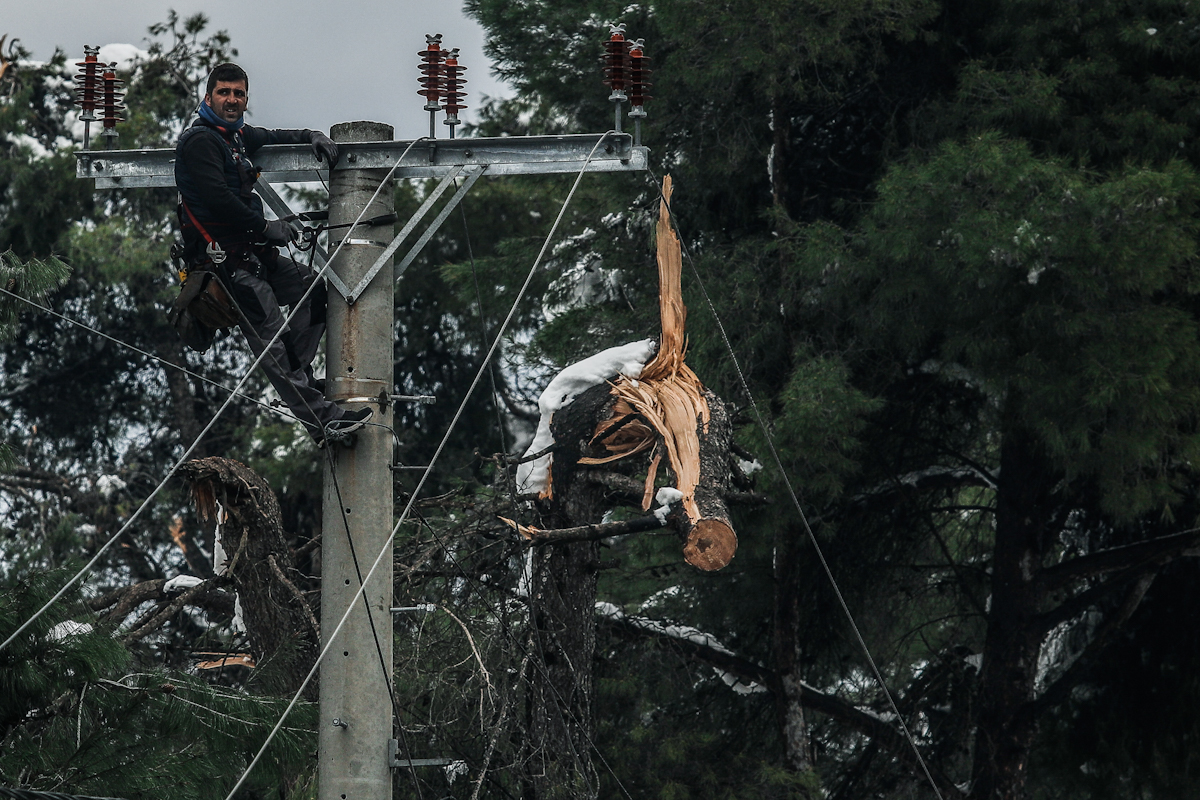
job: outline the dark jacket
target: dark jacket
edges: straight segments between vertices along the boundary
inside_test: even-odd
[[[245,125],[238,131],[229,131],[197,118],[180,138],[176,146],[175,177],[181,200],[180,223],[187,251],[194,254],[204,249],[205,239],[192,223],[192,217],[227,250],[229,245],[262,241],[261,234],[266,223],[261,199],[251,191],[258,172],[248,158],[266,144],[310,143],[313,134],[310,130],[268,129]]]

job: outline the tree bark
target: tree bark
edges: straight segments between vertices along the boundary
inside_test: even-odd
[[[775,702],[776,722],[784,743],[785,761],[789,769],[799,773],[810,771],[814,768],[804,712],[803,677],[801,671],[800,615],[798,577],[801,573],[798,564],[801,539],[797,533],[780,542],[781,534],[776,534],[774,572],[775,584],[773,648],[778,680]]]
[[[554,798],[597,798],[599,786],[591,755],[592,709],[592,661],[595,645],[595,609],[599,542],[590,539],[533,550],[529,601],[535,651],[530,663],[527,702],[528,742],[526,784],[531,800],[550,800]],[[573,403],[555,414],[551,429],[559,446],[554,462],[554,499],[540,503],[543,527],[568,528],[601,521],[605,509],[604,488],[586,479],[587,467],[576,467],[601,413],[612,404],[607,385],[583,392]]]
[[[220,541],[228,559],[228,572],[238,596],[250,644],[265,690],[283,693],[296,692],[315,660],[320,640],[314,610],[293,583],[297,577],[283,531],[279,504],[269,485],[253,471],[238,462],[218,456],[186,462],[178,471],[189,483],[202,518],[220,518]],[[306,690],[307,698],[316,700],[316,682],[311,682]]]
[[[1047,543],[1053,536],[1051,491],[1055,483],[1029,436],[1017,430],[1006,435],[1002,443],[993,556],[992,593],[977,696],[978,708],[971,797],[983,800],[1019,800],[1025,796],[1028,757],[1036,730],[1036,716],[1031,712],[1042,635],[1037,620],[1041,598],[1036,582]]]

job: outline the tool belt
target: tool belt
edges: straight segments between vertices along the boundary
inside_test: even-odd
[[[171,311],[170,321],[188,347],[198,352],[206,352],[211,346],[218,332],[236,326],[241,318],[238,308],[222,279],[219,266],[210,262],[199,265],[180,273],[183,280],[181,291]]]

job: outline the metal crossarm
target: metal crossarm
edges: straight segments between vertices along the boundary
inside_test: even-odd
[[[352,305],[395,252],[416,226],[420,222],[450,185],[452,181],[462,173],[463,167],[459,166],[450,170],[412,216],[402,229],[393,239],[353,291],[348,289],[340,293]]]
[[[581,170],[600,138],[605,140],[587,164],[587,172],[634,172],[648,169],[648,148],[634,145],[630,134],[605,133],[555,136],[501,137],[419,141],[364,142],[339,144],[343,156],[333,169],[390,169],[412,144],[411,150],[394,172],[396,179],[443,177],[453,169],[471,165],[486,167],[489,176],[575,173]],[[96,180],[96,189],[174,187],[174,149],[77,151],[77,177]],[[309,145],[269,145],[256,152],[254,162],[263,169],[262,181],[269,183],[313,181],[326,172],[324,164],[316,160]]]
[[[325,273],[331,286],[352,305],[455,180],[463,176],[463,183],[396,267],[395,276],[398,280],[482,174],[496,176],[593,172],[634,172],[648,169],[648,148],[636,145],[627,133],[591,134],[412,141],[355,142],[338,145],[342,156],[333,170],[391,170],[396,180],[439,178],[439,183],[353,289],[331,270]],[[77,152],[77,178],[94,179],[97,189],[174,187],[174,149],[87,151]],[[317,161],[308,145],[269,145],[256,152],[254,161],[263,170],[255,188],[278,217],[292,216],[292,210],[270,184],[285,182],[309,182],[329,173],[325,164]],[[327,253],[314,243],[314,260],[319,268],[327,262]]]

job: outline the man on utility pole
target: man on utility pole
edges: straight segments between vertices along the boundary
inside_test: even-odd
[[[212,69],[196,121],[181,136],[176,147],[175,178],[179,193],[178,213],[184,242],[182,257],[188,268],[202,268],[218,274],[236,304],[238,324],[256,356],[268,350],[260,365],[285,404],[303,423],[320,447],[328,440],[354,441],[349,437],[374,415],[370,407],[348,412],[326,399],[322,384],[313,377],[311,364],[326,326],[326,290],[320,285],[301,301],[315,278],[310,268],[281,255],[278,251],[296,239],[296,231],[284,221],[265,219],[262,201],[253,191],[259,172],[248,158],[264,145],[310,143],[316,157],[332,167],[338,160],[338,150],[333,141],[319,131],[266,129],[244,124],[243,116],[248,102],[248,76],[237,64],[227,63]],[[279,305],[288,305],[294,312],[286,327]]]

